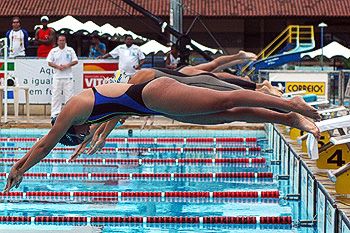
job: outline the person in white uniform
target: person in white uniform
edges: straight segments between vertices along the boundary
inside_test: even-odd
[[[165,64],[167,69],[176,69],[180,60],[178,50],[176,45],[174,44],[173,44],[169,53],[167,54]]]
[[[125,44],[120,45],[115,48],[110,52],[102,56],[98,57],[104,59],[110,57],[116,58],[119,57],[119,71],[124,74],[126,78],[125,78],[119,82],[123,82],[127,83],[129,78],[135,74],[137,70],[141,69],[141,68],[145,61],[145,56],[141,51],[139,47],[139,46],[133,44],[133,39],[131,35],[125,35]]]
[[[47,57],[47,61],[49,66],[54,68],[55,71],[53,75],[52,103],[51,104],[51,118],[53,118],[61,112],[62,104],[65,104],[74,94],[74,82],[73,78],[72,67],[78,63],[78,59],[75,52],[73,48],[66,46],[66,39],[65,35],[60,35],[57,40],[58,47],[52,48]],[[63,91],[64,101],[62,98],[62,93]]]

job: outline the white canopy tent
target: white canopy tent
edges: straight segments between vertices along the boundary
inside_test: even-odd
[[[118,36],[122,36],[126,34],[128,34],[132,35],[134,39],[140,39],[144,41],[148,40],[147,39],[123,28],[121,27],[114,27],[110,24],[106,24],[102,26],[100,26],[95,23],[91,21],[87,21],[86,23],[83,23],[71,16],[65,16],[65,17],[57,21],[48,24],[48,27],[51,27],[57,31],[65,30],[69,30],[72,34],[77,32],[80,31],[86,32],[86,34],[97,33],[100,35]],[[42,25],[37,25],[33,28],[36,30],[38,28],[42,27]]]
[[[170,51],[170,47],[167,47],[158,42],[154,40],[151,40],[140,46],[141,51],[145,54],[147,55],[151,53],[155,53],[161,52],[166,53]]]
[[[203,51],[208,51],[213,54],[219,53],[223,54],[223,51],[222,50],[214,49],[207,47],[193,40],[191,40],[191,43],[196,46]],[[190,49],[192,50],[191,47]]]
[[[71,16],[67,16],[59,20],[48,24],[48,27],[50,27],[56,30],[56,31],[65,30],[63,29],[70,30],[71,32],[75,32],[83,29],[85,25],[78,20]],[[43,26],[41,25],[36,25],[34,28],[35,29],[40,28]]]
[[[140,46],[141,51],[146,54],[155,53],[155,54],[161,51],[161,52],[166,53],[170,51],[170,47],[165,46],[158,42],[154,40],[151,40]],[[220,50],[209,48],[205,46],[200,44],[197,42],[192,40],[191,42],[200,49],[204,51],[207,51],[213,54],[220,53],[222,53],[222,51]],[[191,49],[189,45],[189,49]]]
[[[141,46],[141,48],[145,54],[156,53],[160,51],[165,52],[163,53],[169,52],[170,48],[163,45],[154,40],[149,41],[148,40],[148,39],[134,33],[121,27],[115,27],[108,23],[107,23],[102,26],[97,25],[97,24],[91,21],[87,21],[86,23],[83,23],[71,16],[66,16],[61,19],[57,21],[48,24],[48,26],[53,28],[57,31],[68,30],[72,34],[73,34],[79,31],[84,33],[86,35],[96,33],[101,36],[106,35],[113,37],[121,37],[126,34],[130,34],[134,39],[138,39],[143,41],[148,42]],[[208,51],[213,54],[220,53],[224,53],[220,50],[210,48],[200,44],[192,39],[191,41],[193,44],[203,51]],[[33,28],[36,29],[42,27],[42,25],[37,25]]]
[[[323,47],[323,56],[327,57],[328,58],[332,58],[336,56],[341,56],[347,58],[347,59],[350,58],[350,49],[344,46],[337,42],[334,41],[329,44]],[[301,54],[301,58],[308,56],[312,58],[314,58],[317,56],[321,56],[322,54],[322,49],[320,49],[306,53],[303,53]]]

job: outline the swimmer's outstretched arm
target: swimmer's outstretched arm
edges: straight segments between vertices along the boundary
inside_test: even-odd
[[[74,152],[71,156],[69,160],[70,162],[78,157],[85,151],[86,147],[91,141],[95,133],[101,128],[102,128],[101,131],[103,130],[104,126],[103,124],[95,124],[90,127],[90,134],[86,136],[85,140],[79,145],[76,148]]]
[[[54,125],[46,136],[45,136],[34,145],[32,149],[27,152],[25,156],[21,158],[18,162],[14,164],[7,180],[7,183],[4,189],[4,192],[9,192],[12,187],[19,185],[22,179],[23,174],[47,156],[72,125],[79,123],[78,118],[86,119],[89,113],[85,112],[86,107],[83,100],[75,101],[73,96],[70,101],[66,104],[61,113],[58,117]]]
[[[100,149],[101,149],[104,147],[106,140],[106,139],[115,127],[119,125],[120,126],[124,123],[127,118],[128,117],[122,116],[124,117],[116,118],[115,118],[105,123],[104,122],[104,127],[102,132],[101,133],[96,135],[96,132],[90,145],[90,148],[87,152],[87,154],[91,155],[93,154]]]

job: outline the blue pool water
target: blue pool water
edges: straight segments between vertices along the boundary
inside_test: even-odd
[[[69,192],[89,191],[143,192],[171,192],[175,191],[198,192],[261,191],[279,190],[282,197],[290,193],[291,188],[288,180],[279,180],[276,176],[284,174],[279,165],[272,164],[270,159],[271,153],[264,152],[268,147],[264,131],[170,130],[134,131],[131,137],[255,137],[259,139],[256,145],[262,148],[262,152],[214,153],[195,153],[191,152],[173,153],[148,153],[144,154],[111,152],[99,153],[93,156],[84,155],[80,158],[162,159],[174,158],[266,158],[266,164],[214,164],[209,163],[171,164],[98,164],[52,164],[42,163],[33,168],[28,172],[37,173],[101,173],[105,174],[114,173],[164,173],[168,174],[183,173],[213,173],[250,172],[273,172],[273,179],[244,178],[186,178],[176,179],[134,178],[130,179],[116,178],[105,178],[97,179],[83,178],[79,179],[61,178],[25,178],[19,188],[13,191],[28,192],[36,191]],[[181,217],[230,216],[291,216],[294,222],[303,219],[309,219],[302,207],[301,203],[297,201],[288,201],[281,199],[245,198],[181,198],[145,197],[89,198],[57,197],[25,198],[12,197],[6,198],[0,197],[0,216],[85,216],[89,217],[102,216],[177,216]],[[240,224],[153,224],[149,223],[93,224],[38,224],[34,223],[24,225],[0,223],[0,232],[141,232],[249,232],[314,232],[314,228],[298,228],[282,225]],[[1,148],[23,148],[32,146],[34,142],[0,142],[0,150],[1,158],[20,158],[25,154],[25,150],[2,150]],[[24,130],[16,129],[0,129],[0,138],[33,137],[42,137],[48,130],[28,129]],[[69,158],[71,151],[54,151],[46,158]],[[112,133],[111,137],[128,137],[130,133],[126,130],[120,130]],[[0,172],[9,172],[11,167],[10,163],[1,163]],[[147,145],[135,144],[122,146],[137,147],[147,147]],[[209,147],[204,144],[194,144],[189,147]],[[105,147],[118,147],[116,143],[107,143]],[[6,178],[0,177],[4,185]],[[160,148],[165,145],[155,145]],[[179,145],[170,145],[176,147]]]

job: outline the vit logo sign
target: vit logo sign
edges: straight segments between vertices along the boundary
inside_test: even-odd
[[[286,93],[290,92],[294,92],[298,91],[305,90],[307,94],[325,95],[325,83],[323,82],[307,82],[309,83],[303,82],[286,82]]]
[[[110,79],[113,79],[114,75],[112,74],[84,74],[84,77],[83,88],[89,88],[103,84],[105,84],[110,83]]]

